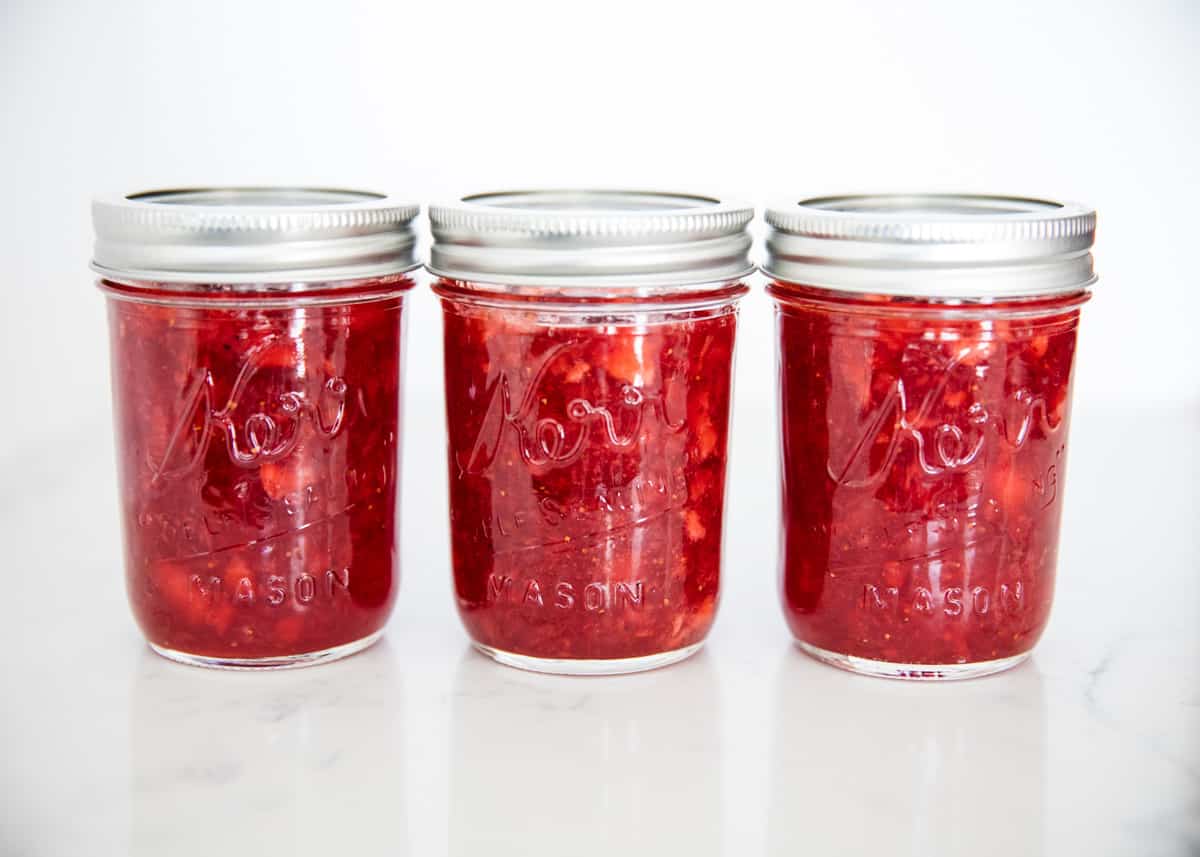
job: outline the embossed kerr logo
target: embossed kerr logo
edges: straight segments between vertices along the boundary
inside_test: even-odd
[[[966,347],[944,366],[937,379],[919,401],[912,402],[903,378],[897,378],[880,404],[867,416],[861,433],[841,459],[831,450],[828,473],[837,484],[855,488],[874,487],[886,476],[903,444],[912,444],[915,461],[925,475],[932,477],[963,469],[977,461],[985,448],[990,433],[1014,451],[1023,447],[1037,419],[1043,432],[1048,435],[1058,431],[1059,425],[1050,423],[1045,399],[1022,387],[1014,390],[1006,401],[990,409],[982,402],[976,401],[962,409],[959,421],[939,423],[932,431],[923,428],[937,405],[943,400],[954,372],[962,367],[969,368],[989,344],[985,342]],[[872,451],[889,430],[887,447],[878,464],[872,466]]]
[[[293,390],[274,394],[269,402],[255,401],[247,393],[255,377],[281,357],[292,355],[292,342],[284,337],[271,336],[249,351],[222,408],[214,407],[214,379],[211,370],[202,367],[196,370],[186,391],[180,416],[169,435],[164,451],[150,462],[155,482],[180,476],[193,470],[204,458],[214,436],[223,439],[230,458],[235,463],[249,467],[285,458],[299,442],[302,424],[308,420],[320,435],[330,439],[339,432],[344,422],[347,385],[342,378],[335,376],[326,380],[316,401],[307,396],[303,390]],[[194,427],[198,428],[194,442],[188,437]]]
[[[514,438],[521,458],[529,465],[540,467],[568,466],[579,458],[593,433],[612,449],[619,450],[633,447],[649,418],[658,419],[669,432],[676,433],[684,428],[684,419],[671,419],[666,392],[650,393],[634,385],[622,385],[616,402],[595,403],[585,398],[571,399],[562,416],[539,416],[539,404],[543,401],[542,388],[555,361],[568,355],[573,343],[562,343],[550,349],[522,395],[514,402],[513,383],[507,374],[500,373],[487,391],[488,403],[478,436],[465,454],[456,452],[457,465],[462,473],[483,473],[491,467],[506,435]]]

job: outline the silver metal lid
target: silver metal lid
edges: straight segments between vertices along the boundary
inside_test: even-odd
[[[1077,204],[1008,197],[942,194],[845,196],[808,199],[795,205],[767,209],[767,256],[763,271],[770,277],[809,286],[849,292],[971,300],[1040,296],[1077,291],[1095,283],[1092,254],[1096,217],[1094,210]]]
[[[261,188],[200,188],[154,191],[96,199],[92,210],[96,237],[92,269],[105,277],[124,281],[220,283],[325,283],[394,274],[418,267],[414,222],[420,206],[400,202],[380,194],[351,190],[316,188],[265,187]]]
[[[702,196],[621,190],[543,190],[492,193],[470,196],[455,204],[431,206],[429,212],[434,240],[429,271],[444,278],[485,283],[542,286],[688,286],[737,279],[754,271],[749,256],[752,240],[747,227],[753,217],[753,209]]]

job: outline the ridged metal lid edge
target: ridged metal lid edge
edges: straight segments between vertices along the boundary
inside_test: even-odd
[[[92,269],[106,277],[122,280],[168,283],[327,283],[400,273],[418,268],[414,223],[421,207],[373,192],[322,188],[236,187],[179,189],[100,197],[91,205],[96,236]]]
[[[749,256],[752,241],[747,227],[754,217],[753,208],[703,196],[641,191],[605,190],[538,190],[483,194],[467,197],[456,203],[430,206],[429,215],[434,239],[429,270],[436,275],[457,280],[536,286],[646,285],[675,286],[712,283],[742,277],[754,271]]]
[[[967,300],[1048,295],[1085,289],[1095,282],[1091,253],[1096,223],[1095,211],[1079,204],[1013,197],[946,194],[882,195],[813,198],[793,205],[768,208],[766,219],[768,225],[767,252],[763,272],[773,278],[831,290]]]

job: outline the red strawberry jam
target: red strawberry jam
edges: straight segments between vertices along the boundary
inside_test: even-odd
[[[382,629],[394,602],[398,580],[396,540],[401,391],[402,292],[413,285],[406,277],[388,277],[290,297],[202,287],[162,291],[105,281],[112,333],[112,376],[129,594],[134,614],[150,644],[167,655],[226,663],[284,661],[368,640]]]
[[[609,299],[591,308],[513,296],[476,299],[470,284],[441,280],[435,290],[443,297],[450,496],[454,577],[460,613],[473,641],[495,654],[544,659],[594,660],[640,658],[688,650],[702,643],[712,623],[718,595],[736,301],[747,289],[734,283],[706,296],[706,309]]]
[[[786,617],[796,638],[819,654],[918,666],[911,675],[940,675],[931,667],[1004,660],[1029,652],[1046,626],[1054,585],[1078,309],[1087,293],[976,306],[939,304],[921,299],[844,296],[777,282],[770,290],[778,302],[783,462],[781,574]]]

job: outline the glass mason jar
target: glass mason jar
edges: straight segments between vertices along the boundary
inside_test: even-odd
[[[1078,205],[1000,197],[926,195],[822,198],[768,211],[768,273],[777,310],[782,431],[781,576],[785,616],[802,649],[826,663],[872,675],[928,679],[971,677],[1006,669],[1026,658],[1047,624],[1054,586],[1078,316],[1094,281],[1091,253],[1096,214]]]
[[[243,188],[152,192],[96,201],[93,211],[97,237],[93,267],[108,301],[115,428],[128,593],[135,618],[153,650],[169,658],[196,665],[236,668],[299,666],[343,657],[369,645],[379,637],[396,598],[398,575],[397,535],[404,293],[414,285],[407,273],[417,266],[412,222],[419,209],[372,193],[321,189]]]
[[[645,670],[678,661],[699,649],[714,619],[719,586],[732,367],[738,300],[747,292],[750,210],[699,197],[637,192],[544,191],[480,195],[429,211],[434,235],[431,268],[443,306],[453,569],[459,612],[476,647],[501,663],[537,671],[576,674],[610,674]]]

